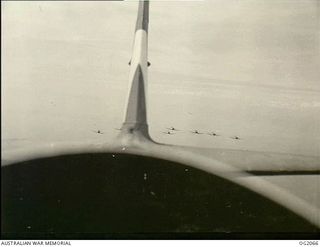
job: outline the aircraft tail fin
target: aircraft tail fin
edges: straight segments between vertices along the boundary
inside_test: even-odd
[[[138,136],[151,140],[148,129],[147,118],[147,89],[148,51],[148,33],[149,11],[149,1],[140,0],[139,3],[138,14],[134,38],[132,57],[130,63],[130,70],[129,81],[130,85],[125,118],[122,127],[122,135],[134,137]]]

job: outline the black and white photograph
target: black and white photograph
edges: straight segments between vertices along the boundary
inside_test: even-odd
[[[60,1],[1,1],[1,239],[10,240],[283,240],[314,240],[294,245],[318,245],[320,230],[320,0],[174,0]]]

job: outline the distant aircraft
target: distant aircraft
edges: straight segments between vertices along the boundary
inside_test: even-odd
[[[239,140],[241,139],[237,136],[233,136],[235,137],[231,137],[231,139]]]
[[[94,133],[101,134],[105,134],[99,130],[95,131],[93,130]]]
[[[165,134],[171,135],[176,134],[169,131],[165,131],[167,132],[161,132]]]
[[[173,127],[166,128],[169,130],[175,131],[179,131],[179,130]]]
[[[191,133],[196,134],[204,134],[200,132],[197,130],[193,130],[195,131],[191,131]]]
[[[215,136],[220,136],[214,132],[209,132],[208,135]]]

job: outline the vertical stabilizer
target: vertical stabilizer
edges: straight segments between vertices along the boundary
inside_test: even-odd
[[[146,96],[147,92],[147,80],[148,60],[147,55],[148,51],[148,32],[149,10],[149,1],[140,0],[139,2],[138,15],[136,25],[134,40],[132,57],[130,62],[129,89],[129,94],[128,96],[126,113],[124,122],[122,126],[122,135],[129,135],[133,137],[145,138],[151,140],[148,132],[147,115],[147,100]]]

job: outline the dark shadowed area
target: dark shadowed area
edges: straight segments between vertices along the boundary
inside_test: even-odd
[[[270,236],[280,238],[312,238],[320,231],[298,216],[269,200],[253,192],[214,175],[177,163],[153,158],[124,154],[80,154],[29,161],[2,168],[1,210],[2,226],[2,238],[39,239],[88,239],[99,238],[103,239],[152,238],[160,239],[185,238],[266,238]]]

